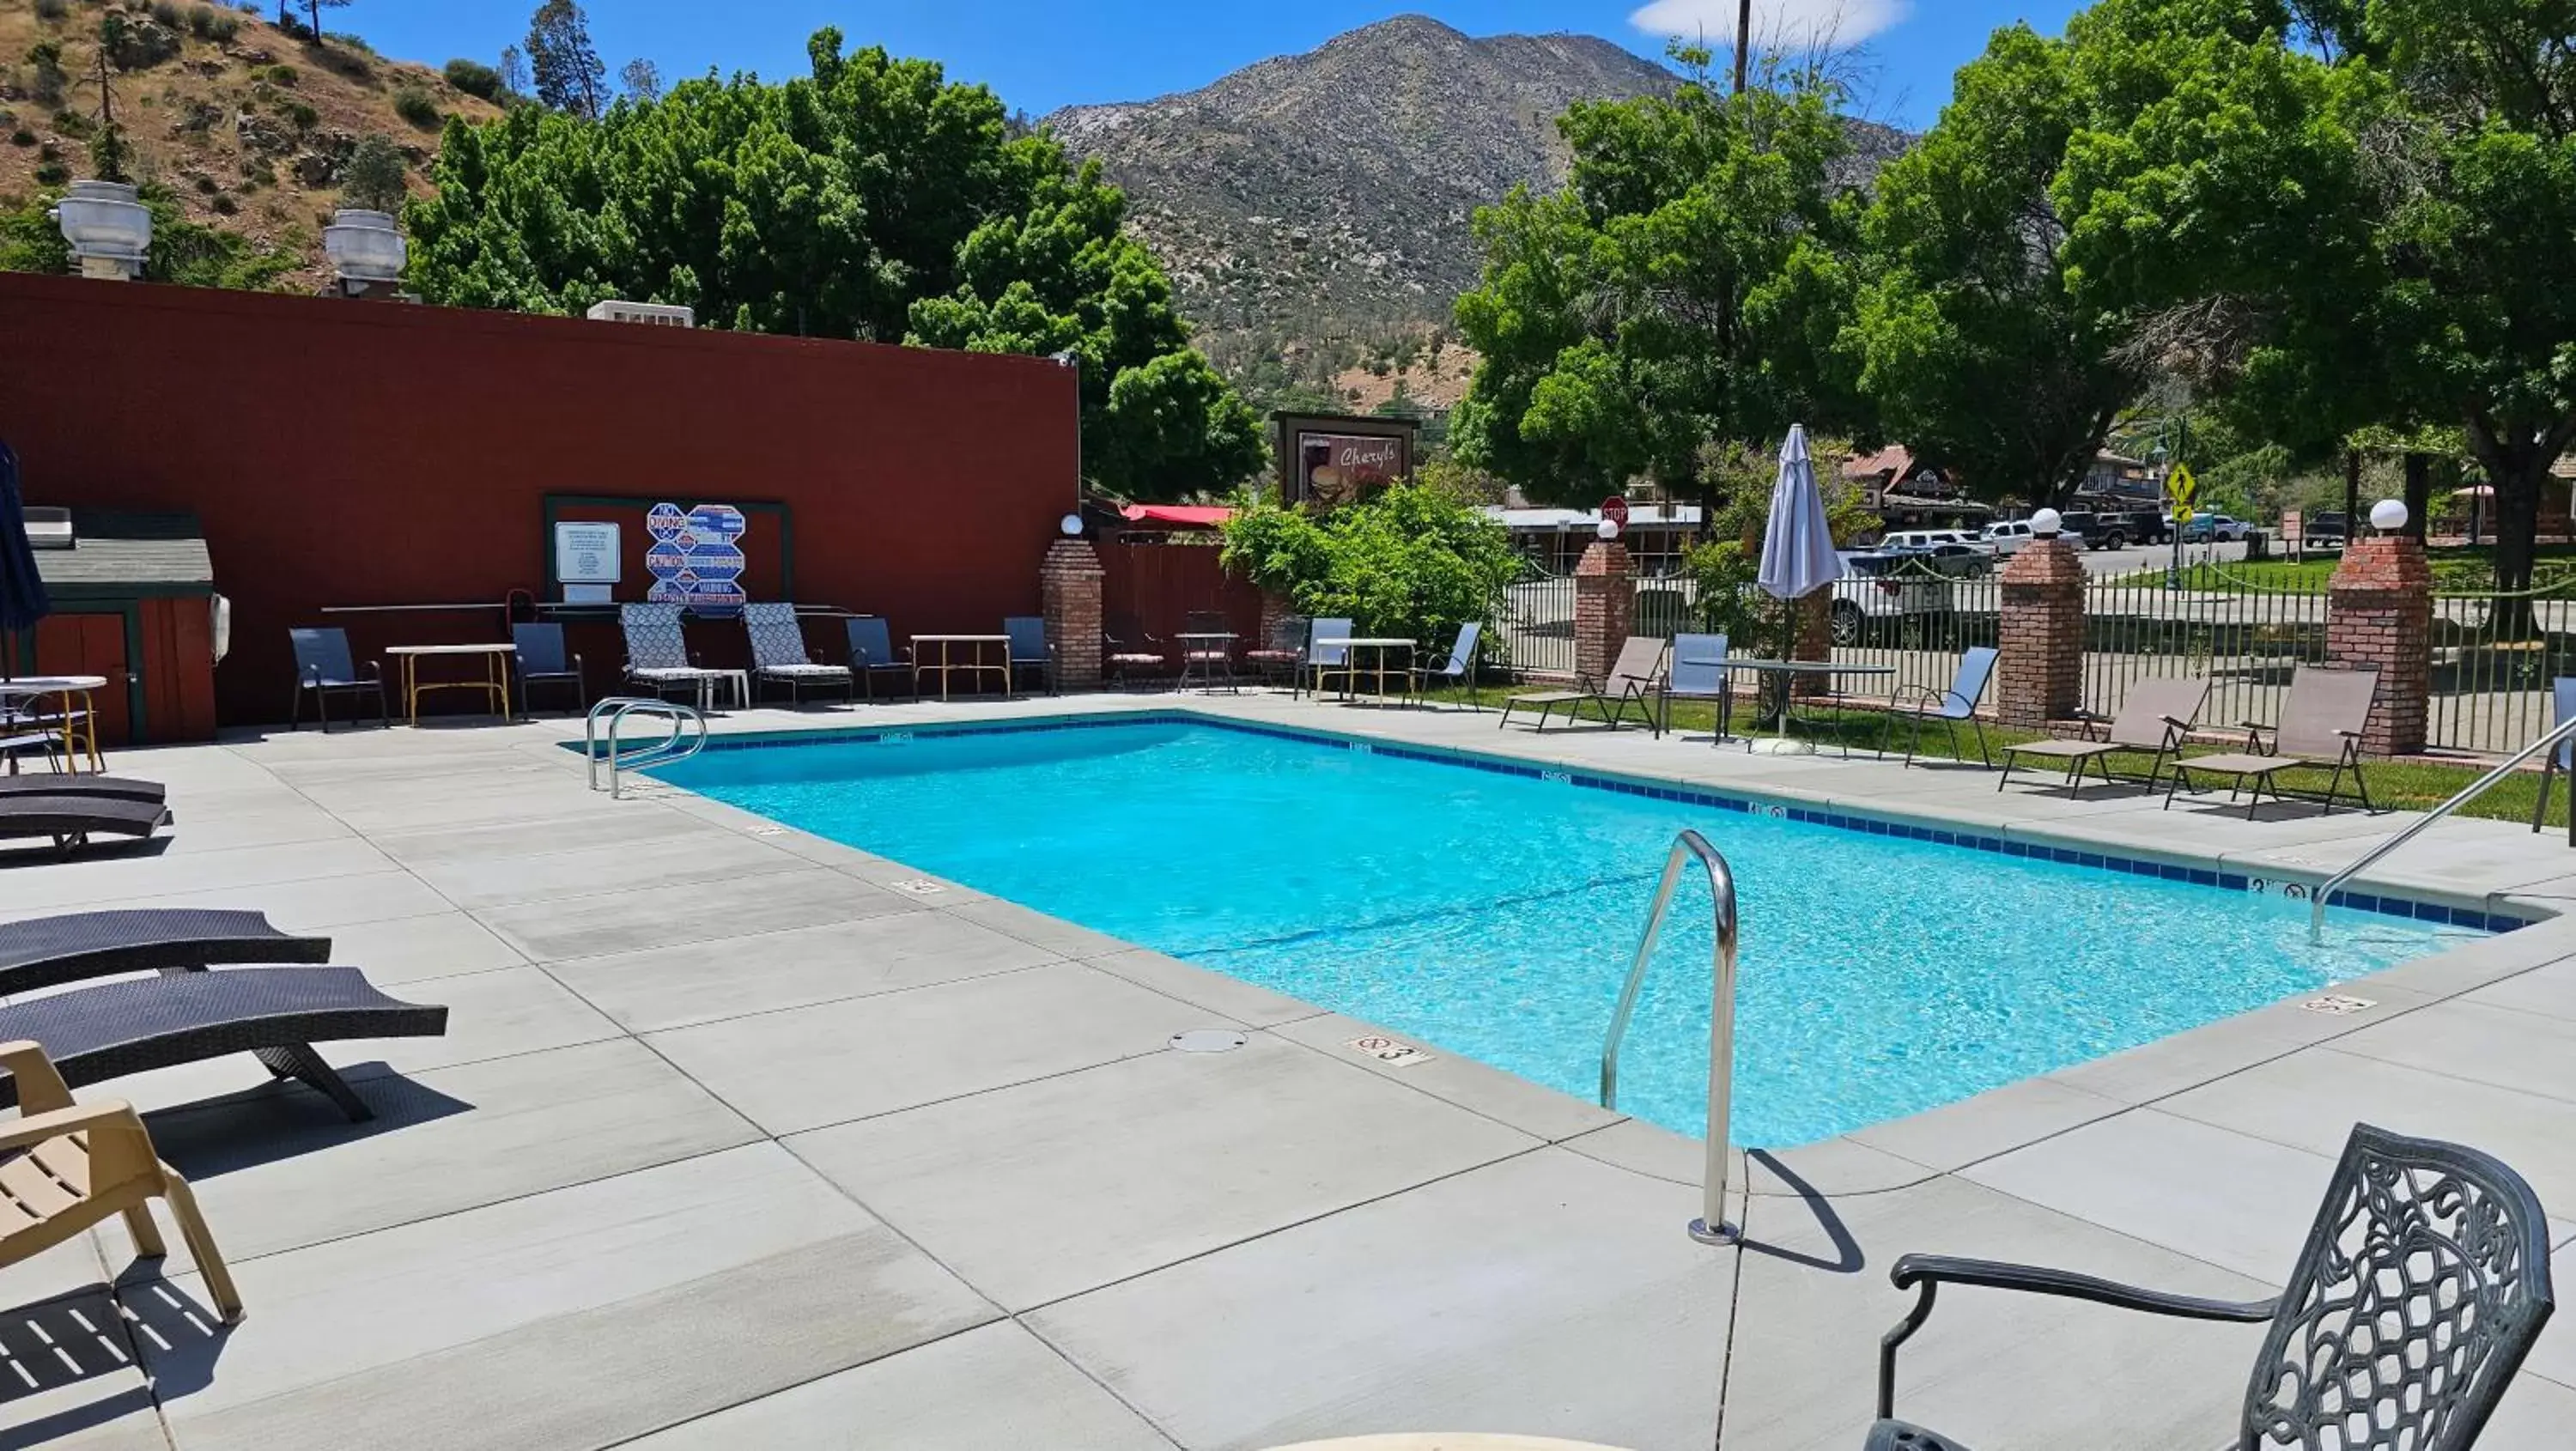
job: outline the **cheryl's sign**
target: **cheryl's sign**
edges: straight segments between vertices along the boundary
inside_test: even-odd
[[[1411,472],[1412,427],[1409,423],[1378,419],[1282,418],[1283,493],[1288,501],[1328,506],[1352,502]]]

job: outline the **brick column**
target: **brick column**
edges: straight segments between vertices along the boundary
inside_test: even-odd
[[[1056,649],[1057,689],[1064,690],[1096,689],[1102,682],[1102,592],[1105,570],[1091,542],[1084,538],[1059,538],[1050,546],[1041,567],[1042,608],[1049,639]]]
[[[2085,631],[2083,566],[2071,545],[2059,538],[2033,541],[2010,559],[2001,577],[1997,700],[2000,720],[2009,725],[2043,729],[2052,721],[2070,718],[2082,703],[2082,672]]]
[[[1834,590],[1829,586],[1784,603],[1792,627],[1790,659],[1802,661],[1830,661],[1832,656],[1831,613]],[[1802,673],[1790,677],[1790,687],[1793,698],[1819,697],[1831,694],[1834,681],[1826,675]]]
[[[1626,546],[1615,540],[1597,540],[1585,550],[1573,574],[1576,589],[1574,637],[1576,670],[1582,677],[1597,683],[1607,679],[1632,625],[1634,603],[1633,564]]]
[[[1293,601],[1287,597],[1266,589],[1261,591],[1261,608],[1258,628],[1259,634],[1253,648],[1267,649],[1277,637],[1279,622],[1295,612]]]
[[[2327,659],[2332,668],[2375,668],[2379,673],[2372,710],[2364,729],[2362,750],[2372,756],[2415,754],[2425,748],[2429,713],[2432,580],[2422,542],[2400,535],[2352,539],[2331,579],[2328,598]]]

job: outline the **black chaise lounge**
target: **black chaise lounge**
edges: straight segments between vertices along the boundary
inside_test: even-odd
[[[1917,1305],[1882,1341],[1878,1414],[1865,1451],[1967,1451],[1962,1443],[1892,1419],[1896,1350],[1925,1323],[1941,1284],[2038,1293],[2171,1317],[2268,1325],[2230,1446],[2339,1447],[2352,1451],[2470,1451],[2553,1310],[2549,1224],[2532,1189],[2515,1171],[2480,1151],[2356,1124],[2281,1296],[2241,1304],[2160,1292],[2053,1269],[1910,1253],[1895,1262],[1891,1276],[1898,1289],[1921,1288]]]
[[[162,783],[110,775],[49,772],[0,776],[0,797],[35,796],[106,797],[163,803],[166,799],[166,788]]]
[[[12,995],[125,973],[199,971],[218,964],[317,964],[329,961],[331,939],[281,933],[263,914],[250,911],[201,909],[133,909],[80,913],[0,924],[0,995]]]
[[[0,839],[50,838],[59,852],[67,857],[75,848],[87,845],[94,834],[123,835],[140,840],[175,820],[163,802],[99,795],[66,795],[21,793],[0,795]]]
[[[444,1035],[448,1009],[402,1002],[376,992],[357,969],[348,967],[251,967],[130,980],[81,988],[0,1009],[0,1041],[31,1040],[41,1045],[72,1088],[131,1074],[241,1052],[253,1053],[275,1077],[300,1080],[329,1097],[352,1121],[368,1121],[374,1113],[309,1045],[318,1041]],[[0,1083],[0,1106],[16,1103],[16,1086]]]

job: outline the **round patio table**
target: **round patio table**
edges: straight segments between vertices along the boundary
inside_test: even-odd
[[[1194,674],[1205,692],[1214,694],[1220,670],[1228,690],[1238,690],[1233,670],[1232,651],[1240,636],[1230,631],[1183,631],[1173,637],[1181,647],[1182,669],[1175,687],[1176,691],[1186,691]]]
[[[1410,695],[1412,676],[1412,654],[1418,647],[1418,641],[1408,638],[1380,637],[1321,638],[1313,643],[1319,647],[1340,646],[1346,649],[1344,674],[1346,681],[1345,700],[1356,696],[1357,679],[1363,672],[1355,651],[1371,651],[1372,663],[1369,669],[1379,699],[1384,700],[1388,678],[1391,674],[1402,682],[1406,693]],[[1405,651],[1405,659],[1400,667],[1390,668],[1388,654],[1396,650]]]
[[[1794,739],[1790,684],[1795,677],[1892,676],[1896,668],[1891,665],[1862,665],[1823,661],[1730,658],[1708,662],[1722,669],[1753,672],[1761,677],[1765,712],[1758,723],[1776,725],[1784,741]],[[1732,692],[1721,703],[1714,745],[1727,739]]]
[[[60,675],[52,676],[21,676],[0,680],[0,696],[58,696],[65,769],[77,771],[84,747],[93,771],[104,771],[104,763],[97,739],[94,692],[108,685],[105,676],[85,675]]]

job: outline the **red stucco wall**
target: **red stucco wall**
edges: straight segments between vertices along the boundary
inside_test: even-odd
[[[323,605],[495,602],[513,588],[544,591],[547,564],[541,502],[548,493],[641,496],[678,502],[778,501],[792,512],[796,600],[888,615],[897,634],[996,628],[1002,615],[1038,610],[1037,563],[1075,495],[1077,452],[1073,374],[1045,361],[433,308],[0,274],[0,434],[18,449],[29,503],[194,510],[206,529],[221,590],[235,601],[231,654],[216,675],[225,724],[282,719],[292,673],[285,632],[295,624],[347,622],[362,656],[385,643],[501,638],[499,614],[322,618]],[[590,662],[594,691],[612,683],[614,650]],[[639,599],[649,580],[630,566],[618,597]],[[766,553],[750,539],[756,599]]]

